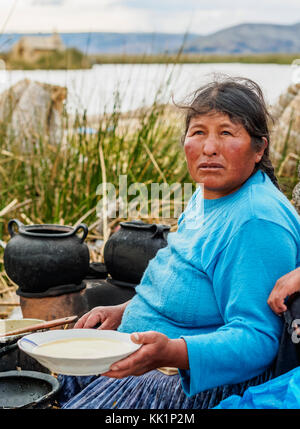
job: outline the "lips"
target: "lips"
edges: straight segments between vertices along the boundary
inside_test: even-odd
[[[215,169],[224,168],[222,164],[218,163],[210,163],[204,162],[199,164],[198,168],[205,169]]]

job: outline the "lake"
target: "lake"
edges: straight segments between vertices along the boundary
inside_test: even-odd
[[[89,70],[41,70],[29,71],[17,70],[4,72],[0,81],[0,92],[24,78],[57,85],[66,86],[68,90],[67,110],[72,113],[86,109],[88,114],[99,114],[112,111],[117,100],[122,111],[132,110],[144,106],[151,105],[155,99],[159,102],[171,102],[173,97],[176,102],[180,102],[189,93],[208,80],[212,73],[224,73],[235,76],[241,76],[251,78],[261,85],[268,103],[271,104],[275,103],[280,94],[292,83],[292,69],[291,65],[259,64],[220,63],[216,64],[179,64],[175,65],[151,64],[135,64],[97,65]]]

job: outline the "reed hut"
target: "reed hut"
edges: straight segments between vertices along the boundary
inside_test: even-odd
[[[32,62],[38,61],[40,57],[51,54],[57,51],[64,51],[65,47],[59,34],[54,32],[51,36],[24,36],[19,39],[13,46],[11,51],[11,55],[12,59],[19,61]]]

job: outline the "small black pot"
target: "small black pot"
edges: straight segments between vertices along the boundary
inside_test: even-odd
[[[133,221],[129,222],[120,222],[121,228],[108,239],[104,248],[104,260],[108,271],[114,280],[135,284],[139,283],[150,260],[154,258],[159,249],[167,246],[167,235],[170,229],[170,226],[159,224],[147,224],[141,221]]]
[[[25,226],[19,221],[15,219],[9,221],[8,228],[11,238],[6,247],[4,253],[4,264],[6,272],[10,279],[18,285],[23,292],[44,292],[50,288],[66,284],[80,284],[87,274],[89,267],[89,251],[87,246],[84,241],[88,233],[88,228],[85,224],[81,224],[74,228],[69,226],[55,225],[33,225]],[[81,238],[75,234],[81,229],[83,229],[83,234]],[[16,233],[13,228],[14,223],[19,227],[19,233]]]

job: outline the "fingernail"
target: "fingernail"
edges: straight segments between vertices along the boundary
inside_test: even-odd
[[[117,370],[120,368],[116,365],[112,365],[110,368],[110,370],[114,370],[112,371]]]
[[[139,341],[137,340],[139,340],[139,336],[138,333],[133,333],[132,335],[134,336],[135,340]]]

